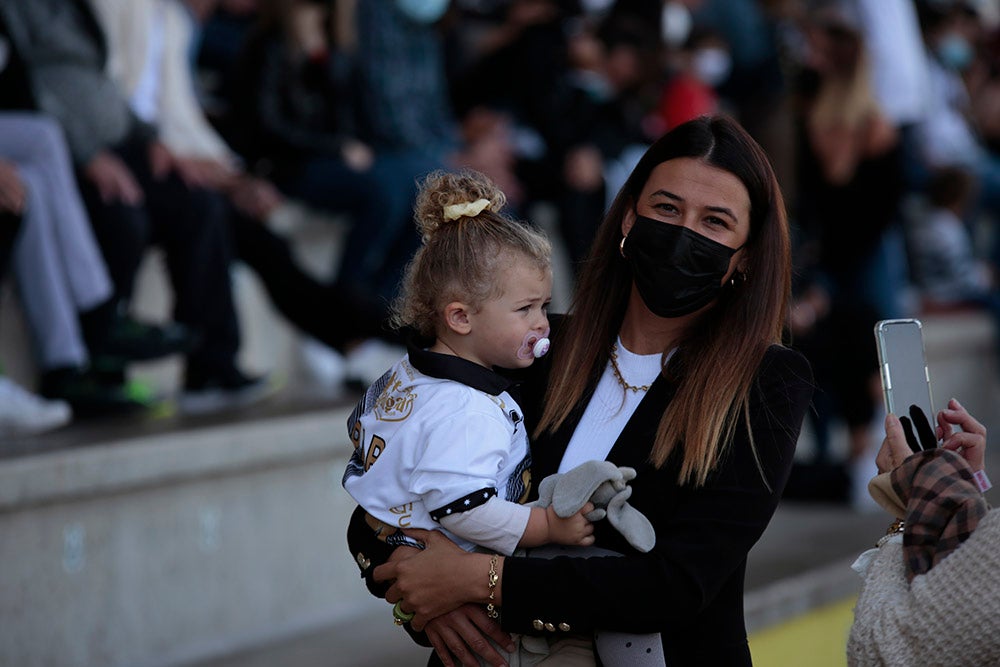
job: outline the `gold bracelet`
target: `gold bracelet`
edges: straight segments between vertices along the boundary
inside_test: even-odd
[[[893,536],[904,532],[905,522],[903,519],[896,519],[889,527],[886,531],[885,535],[876,542],[876,548],[880,548],[884,544]]]
[[[488,597],[489,601],[486,606],[487,615],[493,619],[499,618],[499,612],[494,603],[495,599],[495,588],[498,582],[499,578],[497,570],[497,565],[499,557],[498,554],[493,554],[490,560],[488,586],[489,593]]]

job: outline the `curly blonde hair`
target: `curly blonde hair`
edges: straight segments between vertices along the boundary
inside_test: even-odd
[[[434,171],[421,182],[415,205],[414,218],[423,242],[407,266],[399,293],[392,307],[391,322],[396,328],[413,327],[424,337],[435,338],[442,308],[451,301],[461,301],[477,308],[485,300],[501,296],[502,285],[497,279],[503,267],[509,265],[514,258],[525,258],[541,270],[549,270],[551,265],[551,244],[542,232],[525,223],[507,217],[500,212],[506,202],[506,196],[489,178],[478,172],[468,169],[458,172]],[[469,209],[463,205],[477,203],[485,206],[478,212],[473,209],[457,215],[456,210]]]

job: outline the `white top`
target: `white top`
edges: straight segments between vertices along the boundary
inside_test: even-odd
[[[568,445],[557,472],[563,473],[588,460],[605,460],[626,424],[645,395],[644,391],[626,391],[615,378],[610,359]],[[618,365],[625,382],[634,386],[651,385],[661,372],[661,353],[642,355],[633,353],[626,349],[619,338],[617,342]],[[673,349],[668,356],[673,356]]]
[[[444,530],[462,547],[470,551],[476,544],[509,554],[513,552],[527,525],[530,508],[517,503],[527,497],[530,465],[528,442],[521,409],[505,389],[507,382],[491,371],[461,359],[412,349],[367,391],[349,419],[348,430],[356,448],[343,477],[344,488],[370,514],[388,525],[434,530],[443,528],[432,514],[440,520],[481,508],[484,521],[498,528],[495,540],[489,543],[481,525],[467,521],[470,535]],[[464,532],[465,523],[444,521],[451,529]],[[415,368],[415,363],[426,371],[450,377],[435,377]],[[490,502],[496,494],[501,502]]]
[[[147,19],[149,23],[147,28],[149,37],[146,47],[145,60],[136,87],[131,93],[130,104],[135,114],[144,121],[151,124],[156,124],[159,116],[161,86],[161,71],[164,49],[164,37],[162,31],[157,28],[163,21],[163,9],[161,4],[155,4]]]
[[[876,97],[882,110],[895,124],[908,124],[918,122],[927,114],[927,63],[917,15],[912,0],[858,0],[857,7],[869,54],[873,85]]]
[[[138,94],[142,78],[147,75],[157,78],[155,89],[159,91],[154,110],[158,136],[171,151],[180,156],[211,159],[233,164],[238,159],[208,121],[196,94],[196,83],[189,58],[196,20],[183,3],[170,0],[89,0],[106,36],[108,52],[108,72],[133,101]]]
[[[983,150],[966,114],[972,106],[965,84],[957,73],[947,69],[929,56],[929,112],[926,118],[918,127],[918,135],[923,158],[933,167],[958,166],[976,170]]]

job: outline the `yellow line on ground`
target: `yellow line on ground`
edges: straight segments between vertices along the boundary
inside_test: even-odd
[[[846,663],[846,643],[853,616],[853,611],[857,598],[853,596],[842,601],[818,608],[800,616],[750,635],[749,642],[755,667],[801,667],[805,665],[812,667],[844,667]]]

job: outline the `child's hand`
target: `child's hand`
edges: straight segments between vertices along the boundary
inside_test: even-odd
[[[550,542],[565,545],[588,546],[594,544],[593,529],[591,522],[584,515],[594,510],[594,505],[588,501],[576,514],[566,518],[559,517],[551,506],[546,508],[546,517],[548,524]]]

